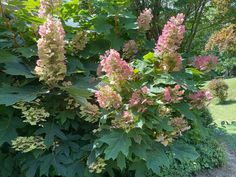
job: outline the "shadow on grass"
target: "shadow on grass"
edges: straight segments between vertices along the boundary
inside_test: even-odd
[[[215,130],[215,135],[218,140],[221,141],[225,142],[231,150],[232,149],[236,154],[236,122],[228,123],[230,122],[224,122],[223,124],[222,122],[222,127],[218,127],[217,130],[216,132]]]
[[[236,104],[236,100],[227,100],[223,102],[219,102],[215,104],[217,105],[225,105]]]

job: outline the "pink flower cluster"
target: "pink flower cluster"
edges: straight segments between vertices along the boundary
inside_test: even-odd
[[[185,26],[181,24],[184,22],[184,14],[177,14],[177,16],[175,17],[171,17],[163,29],[162,34],[159,38],[157,43],[156,46],[157,53],[161,53],[166,51],[167,50],[171,52],[174,52],[179,49],[180,44],[181,44],[184,37],[185,27]]]
[[[149,89],[147,88],[149,87],[145,86],[140,89],[135,91],[134,91],[129,102],[129,107],[139,106],[138,112],[144,112],[146,109],[147,105],[152,105],[153,103],[152,101],[147,98],[147,94]]]
[[[54,11],[57,10],[60,5],[61,5],[62,1],[63,0],[40,0],[40,6],[39,10],[38,15],[40,18],[45,18]]]
[[[65,34],[64,30],[60,21],[56,19],[53,19],[50,15],[49,17],[48,15],[47,20],[44,24],[40,26],[39,33],[41,37],[38,41],[38,53],[39,59],[37,62],[37,66],[35,67],[35,71],[38,76],[40,81],[44,81],[48,85],[52,86],[56,85],[59,81],[63,80],[65,76],[67,70],[65,62],[64,49],[64,38]]]
[[[128,63],[121,58],[119,53],[115,50],[113,49],[108,50],[110,51],[106,51],[105,55],[100,57],[102,60],[100,64],[101,64],[102,69],[101,70],[105,72],[108,78],[109,78],[110,84],[119,84],[123,83],[129,79],[133,73],[133,69],[128,65]]]
[[[196,57],[194,61],[194,66],[198,69],[202,71],[204,71],[208,72],[216,67],[218,63],[218,61],[217,57],[213,56],[199,56],[201,57]]]
[[[125,123],[130,123],[134,121],[133,119],[133,115],[128,111],[124,111],[123,113],[123,117],[125,121]]]
[[[208,102],[213,98],[212,94],[208,91],[204,90],[200,90],[200,91],[190,94],[189,97],[191,100],[190,102],[192,106],[198,109],[201,109],[205,107],[206,106],[206,102]]]
[[[122,103],[122,99],[120,95],[109,86],[107,85],[102,87],[97,91],[95,93],[95,97],[96,97],[98,102],[100,106],[100,107],[109,109],[110,108],[116,108],[116,109],[120,107]]]
[[[182,59],[181,55],[177,52],[184,37],[185,27],[186,26],[182,25],[184,21],[184,14],[180,13],[182,14],[179,14],[175,17],[171,17],[167,23],[164,27],[162,33],[157,42],[155,50],[156,55],[160,57],[162,59],[161,66],[164,71],[170,71],[168,72],[174,71],[178,71],[181,69],[182,63]]]
[[[164,101],[168,103],[176,103],[183,99],[183,95],[185,91],[183,90],[181,90],[181,86],[180,85],[176,85],[174,88],[168,87],[165,88],[164,93]]]
[[[151,9],[146,9],[148,8],[144,9],[142,13],[141,12],[137,20],[138,26],[140,29],[146,31],[150,29],[150,25],[153,17]]]

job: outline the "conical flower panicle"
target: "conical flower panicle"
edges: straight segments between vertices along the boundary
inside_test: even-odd
[[[181,55],[177,52],[184,37],[185,27],[186,26],[182,25],[184,21],[184,14],[179,14],[175,17],[171,17],[167,23],[164,27],[162,33],[157,42],[155,50],[156,55],[160,58],[161,58],[160,65],[161,70],[164,71],[168,72],[177,71],[181,70],[182,66],[182,59]]]
[[[122,59],[120,55],[116,50],[112,49],[108,50],[110,51],[106,51],[105,55],[101,56],[102,61],[100,62],[102,68],[100,69],[104,72],[105,72],[110,82],[110,84],[117,85],[117,86],[120,85],[124,84],[132,75],[133,73],[133,68],[130,67],[127,62]]]
[[[35,67],[35,71],[38,76],[40,81],[43,81],[50,86],[55,86],[58,82],[63,80],[65,76],[67,70],[65,62],[65,56],[64,45],[65,47],[64,41],[65,33],[61,23],[59,19],[53,19],[53,17],[49,16],[48,15],[47,20],[44,24],[40,26],[39,33],[41,37],[38,41],[38,53],[39,59],[37,62],[37,66]]]
[[[137,22],[139,29],[146,31],[150,29],[151,25],[151,23],[153,16],[151,9],[147,9],[147,8],[143,10],[140,14],[137,20]]]

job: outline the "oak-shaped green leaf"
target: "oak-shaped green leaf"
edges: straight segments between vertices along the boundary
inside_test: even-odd
[[[27,58],[31,58],[33,56],[37,56],[37,53],[35,48],[37,47],[33,48],[35,47],[19,47],[21,48],[17,48],[16,51],[20,53],[23,57]]]
[[[9,106],[14,104],[20,101],[30,102],[31,101],[35,99],[40,94],[45,93],[45,90],[41,90],[39,86],[32,86],[18,87],[14,87],[7,85],[2,85],[4,86],[0,87],[0,104],[5,104],[3,105]]]
[[[121,170],[125,169],[126,167],[126,161],[125,156],[121,153],[119,153],[116,162],[117,160],[117,165],[120,169]]]
[[[131,170],[135,171],[135,177],[145,177],[146,175],[146,173],[148,170],[145,164],[145,161],[141,160],[135,162],[130,166],[129,170]]]
[[[14,117],[2,117],[0,120],[0,145],[1,145],[6,142],[10,143],[11,141],[12,140],[16,138],[18,134],[17,135],[16,129],[22,127],[22,122],[18,119]]]
[[[166,154],[162,149],[162,147],[158,145],[159,146],[155,145],[153,150],[147,152],[147,160],[146,165],[147,163],[147,168],[152,170],[155,174],[159,174],[160,172],[160,168],[163,166],[169,166],[170,163],[168,158]]]
[[[111,28],[112,28],[112,24],[111,26],[107,21],[107,17],[106,17],[102,15],[98,16],[97,17],[94,21],[93,23],[94,25],[95,30],[94,28],[94,30],[99,33],[109,33]]]
[[[119,153],[121,152],[126,156],[128,156],[129,152],[129,148],[131,145],[131,140],[127,133],[122,131],[120,131],[116,130],[118,131],[113,131],[108,134],[105,135],[100,138],[100,140],[108,145],[105,150],[105,158],[106,160],[111,159],[116,159]]]
[[[6,62],[4,68],[6,68],[2,71],[5,72],[7,74],[16,76],[20,75],[18,76],[25,76],[27,78],[33,78],[35,77],[32,73],[30,69],[31,68],[29,68],[25,65],[19,62]]]
[[[171,148],[173,152],[174,156],[174,158],[175,158],[181,161],[181,162],[190,161],[196,160],[199,156],[199,155],[196,151],[194,147],[185,143],[181,141],[176,141]]]
[[[0,63],[14,62],[18,62],[19,60],[20,59],[16,56],[7,51],[3,50],[0,50],[0,55],[1,53],[0,58]]]
[[[50,122],[43,124],[43,127],[42,127],[35,132],[36,136],[37,135],[45,134],[45,144],[48,148],[49,147],[53,144],[55,137],[57,137],[63,140],[66,140],[67,138],[63,132],[61,130],[59,126],[52,122],[53,123],[48,123]]]
[[[188,119],[190,120],[194,120],[196,119],[196,115],[190,110],[190,106],[186,103],[179,103],[174,105],[173,106],[173,107]]]

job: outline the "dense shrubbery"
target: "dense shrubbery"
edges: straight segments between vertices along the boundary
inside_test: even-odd
[[[220,102],[224,102],[227,98],[228,94],[228,89],[229,87],[223,79],[219,78],[220,79],[215,79],[211,81],[210,82],[208,85],[209,88],[211,92],[215,97],[219,98]]]
[[[196,147],[196,151],[200,154],[200,156],[197,160],[193,161],[182,162],[182,163],[172,157],[170,157],[171,164],[169,168],[166,167],[161,169],[161,175],[157,175],[159,176],[149,174],[148,176],[153,177],[185,177],[190,176],[194,174],[197,174],[200,170],[207,169],[211,169],[215,167],[219,167],[223,165],[225,163],[226,157],[223,147],[221,147],[216,140],[210,139],[211,140],[207,139],[200,141],[197,145],[193,145]]]
[[[0,168],[0,176],[20,176],[24,177],[45,176],[85,177],[96,176],[143,176],[147,173],[153,173],[158,175],[167,173],[162,169],[168,169],[172,163],[183,167],[200,159],[200,167],[212,167],[210,159],[217,160],[209,151],[209,159],[201,160],[202,148],[196,146],[203,138],[208,136],[208,131],[202,118],[201,110],[205,109],[212,96],[207,90],[199,90],[202,83],[215,67],[218,60],[212,56],[198,56],[193,63],[187,58],[183,57],[179,51],[185,33],[184,14],[178,14],[170,18],[157,42],[149,39],[150,22],[154,18],[150,9],[144,9],[137,18],[129,7],[128,1],[95,1],[79,2],[75,0],[62,4],[61,0],[53,1],[41,0],[41,2],[28,0],[22,2],[12,1],[6,6],[1,5],[1,26],[0,87],[0,113],[1,117],[0,142],[1,148],[0,159],[4,159],[3,164]],[[190,169],[182,172],[188,174],[196,167],[190,167]],[[206,161],[207,166],[201,165],[202,161]],[[10,160],[14,162],[8,165]]]

